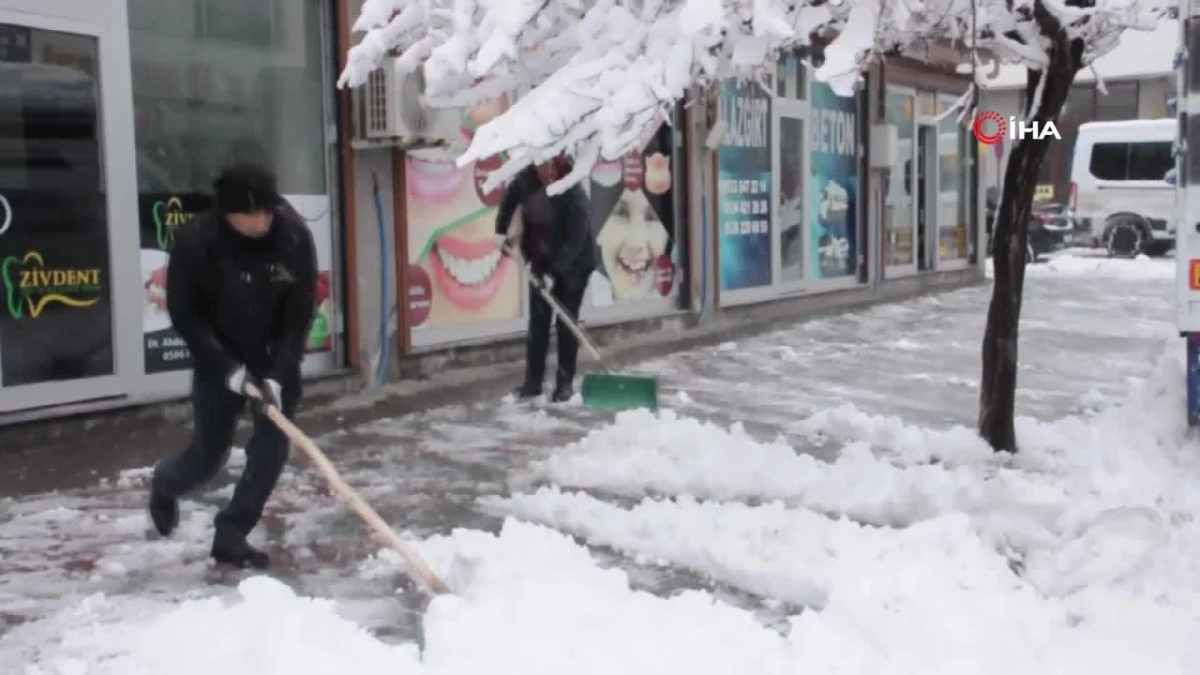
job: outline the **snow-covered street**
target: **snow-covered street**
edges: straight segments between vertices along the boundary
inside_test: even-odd
[[[1028,269],[1021,346],[1019,456],[999,459],[974,435],[981,333],[990,288],[980,287],[803,323],[748,340],[681,353],[639,366],[662,379],[664,410],[602,417],[576,405],[552,407],[483,400],[350,428],[318,438],[351,483],[446,576],[460,593],[424,602],[400,573],[398,564],[324,488],[318,475],[294,459],[254,536],[277,561],[271,576],[219,571],[207,562],[212,515],[230,492],[229,473],[198,501],[185,501],[182,527],[170,541],[147,536],[145,467],[89,488],[0,500],[0,673],[28,675],[206,675],[456,673],[854,674],[897,675],[1195,673],[1200,653],[1187,645],[1200,627],[1200,446],[1187,437],[1184,410],[1184,346],[1173,327],[1173,260],[1120,261],[1064,255]],[[426,648],[422,659],[413,641],[422,610]]]

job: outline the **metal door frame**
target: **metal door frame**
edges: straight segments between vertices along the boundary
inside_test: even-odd
[[[916,123],[916,135],[913,180],[914,187],[913,194],[917,196],[917,189],[920,183],[917,171],[923,172],[925,183],[923,194],[925,208],[922,214],[919,199],[913,199],[917,204],[915,226],[916,235],[921,238],[926,250],[923,256],[917,250],[918,270],[925,272],[938,270],[939,258],[937,248],[938,226],[937,208],[940,191],[938,165],[937,143],[939,130],[936,118],[928,116],[918,116]],[[920,234],[922,217],[924,217],[925,232],[922,238]],[[927,142],[929,147],[923,147]]]
[[[128,68],[127,47],[104,26],[87,19],[87,13],[96,7],[82,7],[68,12],[68,17],[42,15],[0,8],[0,22],[41,30],[61,32],[90,37],[96,40],[97,69],[99,74],[98,127],[105,195],[107,236],[109,251],[109,287],[111,311],[113,354],[113,372],[109,375],[73,380],[47,382],[0,388],[0,415],[37,408],[119,397],[131,391],[127,379],[141,375],[141,367],[130,373],[133,351],[140,351],[140,341],[133,340],[132,329],[140,329],[140,296],[129,293],[138,287],[138,268],[119,253],[124,250],[136,251],[136,202],[132,200],[132,124],[127,107],[119,105],[123,97],[128,98]],[[124,2],[120,2],[121,12],[113,20],[125,21]],[[120,222],[133,224],[122,229]]]

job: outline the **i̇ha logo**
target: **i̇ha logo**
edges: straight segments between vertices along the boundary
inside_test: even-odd
[[[982,111],[975,117],[973,125],[973,133],[979,142],[986,145],[994,145],[1004,137],[1011,140],[1027,138],[1042,139],[1052,136],[1056,139],[1061,140],[1061,136],[1053,122],[1040,123],[1017,120],[1013,115],[1006,119],[994,111]]]

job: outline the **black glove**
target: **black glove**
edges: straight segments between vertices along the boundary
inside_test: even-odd
[[[251,398],[257,413],[265,415],[267,406],[276,408],[282,412],[282,388],[279,382],[271,378],[259,379],[256,378],[254,383],[261,393],[262,399]]]

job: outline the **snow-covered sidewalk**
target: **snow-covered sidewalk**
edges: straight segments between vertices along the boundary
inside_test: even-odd
[[[320,440],[389,521],[408,526],[424,554],[462,593],[434,600],[425,614],[423,660],[411,640],[416,600],[408,590],[396,595],[398,561],[372,542],[308,471],[289,471],[261,531],[281,566],[271,577],[215,572],[205,561],[209,520],[225,491],[190,505],[176,541],[145,540],[144,470],[129,471],[117,484],[0,503],[0,620],[10,624],[0,641],[0,672],[46,675],[397,673],[915,673],[1192,673],[1200,664],[1187,639],[1200,628],[1200,446],[1186,437],[1183,409],[1183,348],[1171,325],[1171,261],[1111,261],[1065,256],[1031,269],[1022,333],[1021,455],[997,459],[972,433],[985,289],[973,289],[804,324],[740,343],[679,354],[640,367],[685,390],[660,413],[633,412],[602,419],[577,406],[547,409],[480,401],[348,430]]]

